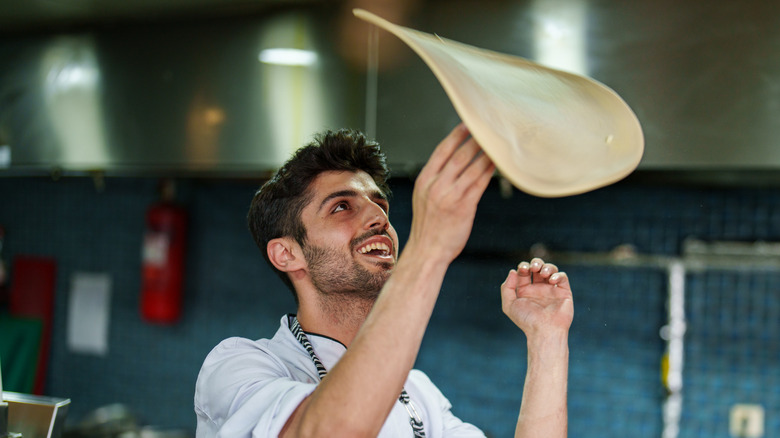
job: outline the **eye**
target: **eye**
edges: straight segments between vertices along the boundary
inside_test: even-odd
[[[349,210],[349,204],[345,201],[339,201],[334,207],[332,211],[332,213],[336,213],[342,211]]]

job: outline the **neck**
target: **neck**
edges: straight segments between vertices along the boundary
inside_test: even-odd
[[[353,297],[339,296],[328,296],[317,294],[315,302],[301,300],[298,310],[297,318],[304,331],[327,336],[337,340],[348,347],[358,332],[374,304],[374,299],[357,299]]]

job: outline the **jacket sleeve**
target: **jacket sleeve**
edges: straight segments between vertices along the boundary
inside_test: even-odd
[[[294,410],[316,388],[316,382],[301,382],[293,380],[286,366],[274,355],[248,339],[238,338],[229,338],[217,345],[206,358],[197,379],[194,403],[197,417],[196,438],[227,437],[276,437]]]

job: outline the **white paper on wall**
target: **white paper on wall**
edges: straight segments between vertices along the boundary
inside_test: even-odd
[[[111,277],[104,273],[75,273],[72,278],[68,312],[67,329],[67,343],[69,351],[104,356],[108,353],[108,332],[110,317]]]

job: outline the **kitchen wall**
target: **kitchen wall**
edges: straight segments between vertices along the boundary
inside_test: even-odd
[[[19,254],[50,256],[57,260],[57,287],[52,350],[46,393],[73,399],[69,418],[72,424],[97,407],[118,401],[132,407],[142,423],[194,430],[193,391],[199,366],[209,350],[225,336],[265,337],[273,334],[283,313],[294,311],[294,300],[264,262],[245,226],[246,207],[260,182],[243,180],[185,179],[178,182],[178,199],[188,207],[190,217],[184,309],[181,321],[168,327],[145,323],[139,314],[140,252],[146,208],[157,198],[157,180],[141,178],[108,178],[98,185],[90,178],[0,177],[0,223],[8,230],[2,255],[10,262]],[[553,251],[608,251],[621,244],[633,244],[641,254],[679,255],[682,241],[690,235],[704,240],[780,241],[780,192],[777,188],[672,186],[630,180],[587,194],[559,199],[538,199],[515,191],[509,198],[502,197],[497,183],[490,187],[478,211],[475,227],[466,252],[450,269],[417,362],[452,401],[455,413],[496,437],[511,436],[521,398],[526,354],[523,335],[501,314],[498,286],[517,260],[500,254],[526,251],[532,244],[543,243]],[[663,426],[661,407],[665,393],[660,380],[660,361],[665,347],[658,330],[665,324],[666,274],[657,268],[599,267],[570,264],[560,266],[569,273],[575,292],[576,315],[571,334],[569,401],[570,435],[577,437],[659,437]],[[728,437],[728,412],[734,403],[760,403],[766,408],[767,437],[780,434],[780,370],[780,273],[708,271],[688,274],[685,391],[680,437]],[[67,348],[65,333],[71,278],[78,272],[108,273],[112,280],[108,353],[103,357],[72,352]],[[403,240],[408,235],[412,183],[406,179],[395,179],[391,218]]]

